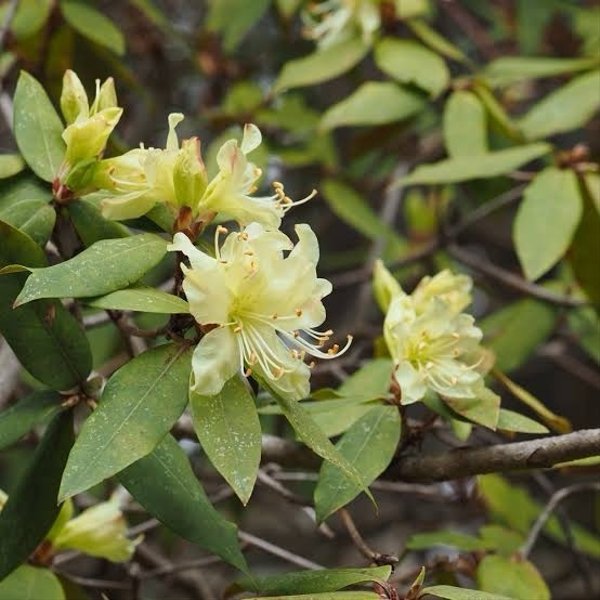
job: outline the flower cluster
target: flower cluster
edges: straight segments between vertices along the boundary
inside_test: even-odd
[[[445,398],[481,398],[486,392],[484,378],[486,367],[483,350],[480,345],[482,331],[474,325],[473,316],[461,312],[471,301],[471,279],[466,276],[453,274],[447,270],[423,279],[411,295],[405,293],[382,264],[377,263],[374,281],[377,298],[386,311],[384,326],[384,337],[390,353],[395,362],[394,374],[401,391],[402,404],[410,404],[423,399],[428,392],[434,392]]]

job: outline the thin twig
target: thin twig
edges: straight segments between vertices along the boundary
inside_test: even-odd
[[[527,538],[520,550],[521,556],[526,557],[529,555],[547,521],[560,503],[569,496],[573,494],[589,491],[600,492],[600,482],[593,482],[587,483],[576,484],[562,489],[554,493],[542,511],[531,529]]]
[[[84,577],[60,571],[59,571],[62,576],[73,582],[85,587],[104,589],[125,590],[129,590],[131,586],[128,583],[117,581],[99,579]]]
[[[210,556],[208,557],[186,561],[155,569],[142,572],[138,576],[139,579],[147,579],[161,576],[192,569],[202,568],[223,562],[221,558],[216,556]]]

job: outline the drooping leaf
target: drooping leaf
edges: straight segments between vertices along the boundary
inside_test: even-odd
[[[274,93],[280,93],[285,90],[313,85],[335,78],[349,70],[361,61],[368,51],[370,47],[358,38],[353,38],[334,46],[312,53],[307,56],[290,61],[286,63],[274,85]]]
[[[60,480],[69,451],[73,443],[73,434],[72,415],[70,411],[66,411],[54,417],[35,452],[31,461],[22,473],[14,489],[10,492],[9,497],[0,515],[0,577],[0,581],[10,573],[32,553],[50,529],[59,512],[61,506],[57,504],[57,494]]]
[[[25,564],[23,564],[0,582],[0,600],[65,600],[65,595],[61,583],[57,577],[50,569],[46,568],[35,567]]]
[[[459,90],[452,93],[446,103],[444,111],[443,130],[446,149],[449,156],[453,158],[474,156],[486,154],[488,150],[486,112],[477,96],[470,91]]]
[[[57,174],[65,153],[65,144],[61,137],[64,127],[60,119],[43,88],[37,80],[26,72],[22,71],[19,78],[15,92],[14,101],[14,134],[21,154],[31,169],[43,180],[51,182]]]
[[[194,428],[203,449],[213,465],[222,475],[230,485],[245,506],[249,500],[257,477],[261,453],[261,428],[253,397],[244,381],[237,375],[228,380],[220,393],[214,396],[203,396],[190,390],[190,402],[192,410]]]
[[[456,61],[466,63],[470,62],[464,53],[456,46],[450,42],[434,29],[424,20],[415,18],[407,21],[406,24],[421,41],[440,54]]]
[[[93,42],[105,47],[121,57],[125,52],[125,37],[118,27],[107,17],[92,6],[84,2],[77,0],[61,0],[60,5],[61,11],[66,21],[79,33]]]
[[[118,310],[127,310],[153,313],[168,314],[189,313],[189,305],[185,300],[173,295],[154,288],[138,287],[132,287],[126,289],[118,290],[97,298],[86,300],[86,304],[98,308]]]
[[[506,372],[510,372],[522,365],[548,337],[554,328],[556,319],[556,312],[546,304],[529,298],[513,303],[483,319],[479,323],[483,332],[486,346],[495,353],[497,369]]]
[[[399,413],[395,406],[375,406],[351,426],[335,446],[343,457],[359,471],[364,484],[368,485],[384,471],[392,460],[400,438],[401,424]],[[349,502],[360,493],[361,487],[333,464],[325,462],[322,466],[314,494],[317,517],[320,522]]]
[[[523,200],[519,207],[514,224],[513,236],[517,253],[526,276],[531,280],[536,280],[558,262],[566,252],[572,240],[582,215],[582,201],[575,173],[569,170],[561,170],[551,167],[540,172],[524,191]]]
[[[487,111],[491,127],[510,140],[519,143],[524,142],[524,136],[518,125],[507,112],[504,106],[496,97],[490,88],[482,81],[475,80],[471,89],[478,97]]]
[[[346,98],[328,109],[323,116],[320,125],[321,129],[325,131],[344,126],[356,126],[379,125],[404,120],[423,110],[425,104],[420,95],[391,82],[381,82],[371,81],[363,84]]]
[[[495,594],[478,590],[463,588],[447,585],[437,585],[423,588],[421,592],[422,595],[430,595],[447,600],[517,600],[514,598],[508,597],[503,595]]]
[[[470,552],[487,549],[485,542],[479,538],[474,536],[459,532],[451,531],[434,531],[436,532],[413,534],[406,543],[406,547],[411,550],[424,550],[429,549],[435,546],[451,546],[463,551]]]
[[[172,436],[167,435],[151,453],[129,466],[118,475],[119,480],[146,510],[170,529],[182,537],[216,554],[245,573],[249,571],[238,543],[235,525],[224,519],[212,506],[194,473],[185,454]]]
[[[91,369],[92,359],[90,348],[84,333],[75,318],[57,301],[39,301],[13,310],[13,303],[23,286],[25,278],[21,272],[0,276],[0,331],[25,368],[35,377],[47,385],[55,389],[68,389],[85,380]],[[25,234],[6,223],[0,221],[0,268],[18,262],[37,267],[45,264],[44,252]]]
[[[293,572],[275,576],[252,578],[244,578],[236,583],[242,589],[271,595],[278,594],[300,594],[334,592],[349,586],[364,583],[382,581],[387,581],[391,573],[391,566],[385,566],[366,568],[348,568],[326,569],[315,571],[309,571]]]
[[[510,410],[501,408],[497,424],[497,429],[514,432],[536,434],[542,434],[549,433],[548,428],[530,418]]]
[[[374,57],[377,65],[382,71],[394,79],[402,83],[413,83],[434,97],[438,96],[448,85],[450,76],[448,69],[444,61],[439,55],[418,43],[408,40],[402,40],[395,38],[385,38],[376,45]]]
[[[451,158],[432,164],[419,166],[408,176],[400,180],[403,185],[453,183],[475,179],[496,177],[510,172],[538,158],[547,154],[551,151],[551,145],[543,143],[538,143],[492,152],[477,156]]]
[[[31,394],[10,407],[0,412],[0,449],[12,444],[29,431],[37,424],[45,422],[55,415],[61,410],[60,395],[53,391],[38,391]]]
[[[534,598],[538,600],[550,600],[550,593],[546,584],[535,566],[530,562],[526,560],[495,555],[490,555],[483,558],[477,569],[477,582],[480,589],[487,592],[506,595],[515,598]]]
[[[598,89],[600,89],[600,69],[577,77],[533,106],[520,122],[520,126],[527,139],[532,140],[546,138],[552,135],[569,131],[583,126],[598,111]]]
[[[112,376],[106,385],[99,406],[85,422],[69,457],[60,489],[60,496],[63,500],[89,488],[105,479],[114,475],[137,460],[149,454],[161,441],[181,414],[187,403],[187,389],[190,370],[191,351],[188,346],[179,346],[175,344],[165,344],[146,351],[127,363]]]
[[[125,238],[99,241],[70,260],[42,269],[34,267],[15,303],[16,306],[41,298],[87,297],[103,295],[113,291],[127,287],[139,280],[144,274],[161,260],[166,252],[167,242],[154,234],[142,234]]]
[[[478,392],[477,398],[456,398],[444,397],[443,399],[446,404],[451,407],[453,411],[472,422],[480,424],[493,430],[496,429],[499,416],[500,397],[489,389],[486,388]]]
[[[92,203],[85,200],[77,200],[69,203],[67,207],[68,213],[79,236],[85,246],[88,247],[100,240],[126,237],[130,235],[129,230],[125,226],[118,222],[109,220],[104,218],[101,213]]]
[[[9,154],[0,154],[0,179],[3,179],[11,177],[21,172],[25,168],[25,164],[19,153],[11,153]]]

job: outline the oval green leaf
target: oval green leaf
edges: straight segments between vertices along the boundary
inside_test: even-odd
[[[0,583],[0,600],[65,600],[65,595],[62,586],[58,578],[49,569],[36,567],[25,564],[19,567],[14,571]]]
[[[118,475],[119,480],[146,510],[175,533],[217,555],[247,574],[248,568],[238,544],[236,526],[223,518],[212,506],[194,473],[185,454],[172,436],[167,435],[163,440],[151,453],[132,464]]]
[[[510,410],[501,408],[500,411],[497,424],[497,429],[513,432],[535,434],[544,434],[549,433],[548,428],[530,418]]]
[[[0,154],[0,179],[9,178],[21,172],[25,168],[25,164],[20,154],[16,154]]]
[[[85,246],[88,247],[99,240],[128,237],[130,233],[127,227],[115,221],[111,221],[104,218],[101,213],[92,203],[85,200],[77,200],[69,203],[67,207],[68,213],[79,236]]]
[[[213,465],[230,485],[243,504],[247,504],[253,490],[259,467],[261,452],[261,427],[253,397],[244,381],[237,375],[227,381],[221,392],[214,396],[203,396],[190,391],[190,402],[192,410],[194,428],[203,449]]]
[[[60,498],[64,499],[87,489],[120,471],[134,462],[150,453],[161,441],[184,410],[187,403],[187,390],[190,371],[191,352],[188,346],[166,344],[147,351],[133,359],[116,372],[107,383],[98,407],[85,422],[67,463],[60,490]]]
[[[173,295],[154,288],[133,287],[127,289],[119,290],[98,298],[86,300],[86,304],[98,308],[117,310],[127,310],[163,314],[176,314],[189,312],[189,305],[185,300]]]
[[[141,234],[125,238],[99,241],[70,260],[42,269],[33,269],[22,291],[15,302],[15,307],[40,298],[59,298],[70,297],[74,298],[98,296],[129,286],[137,281],[163,258],[167,250],[167,242],[154,234]]]
[[[399,413],[395,406],[376,406],[353,424],[335,446],[338,451],[361,475],[364,485],[368,485],[384,471],[392,460],[400,438],[401,424]],[[323,463],[314,495],[317,517],[320,522],[356,497],[362,488],[336,466],[330,463]]]
[[[478,590],[463,588],[447,585],[438,585],[424,588],[421,591],[421,596],[425,596],[430,595],[447,600],[516,600],[514,598]]]
[[[487,118],[485,109],[476,95],[471,92],[463,90],[459,90],[452,93],[445,106],[443,121],[443,130],[446,149],[449,156],[454,158],[482,155],[488,153],[487,128]]]
[[[61,136],[64,128],[63,124],[43,88],[37,80],[26,72],[22,70],[17,85],[14,98],[14,134],[21,154],[32,170],[43,180],[52,182],[58,172],[64,157],[66,146]]]

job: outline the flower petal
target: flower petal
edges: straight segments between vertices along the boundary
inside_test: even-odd
[[[259,129],[256,125],[252,124],[246,124],[244,127],[243,138],[241,144],[241,151],[245,154],[250,153],[260,145],[262,141],[262,137],[261,133]]]

